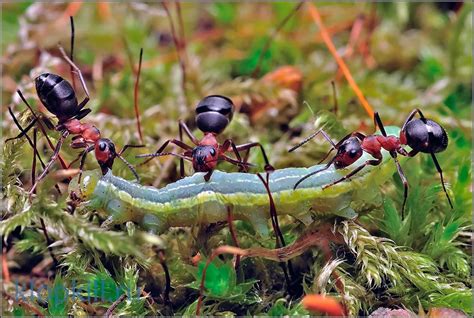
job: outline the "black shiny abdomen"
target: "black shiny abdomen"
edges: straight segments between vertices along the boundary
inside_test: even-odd
[[[37,77],[35,80],[36,89],[38,96],[45,107],[53,114],[57,116],[60,122],[64,121],[72,117],[77,113],[78,104],[76,95],[70,83],[61,77],[57,75],[49,73],[44,73]]]
[[[445,130],[437,123],[431,120],[427,119],[423,121],[422,119],[416,119],[409,121],[405,128],[405,135],[407,140],[407,144],[413,149],[425,153],[436,153],[444,151],[447,147],[448,143],[448,137]]]
[[[233,101],[224,96],[218,95],[210,95],[201,100],[196,107],[196,123],[199,129],[204,132],[210,132],[218,134],[222,132],[230,122],[233,116],[234,106]]]

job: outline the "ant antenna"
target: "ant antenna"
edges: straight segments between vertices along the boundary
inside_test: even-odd
[[[137,183],[141,182],[140,181],[140,178],[133,166],[121,155],[117,153],[116,155],[129,169],[132,172],[136,179]]]
[[[75,31],[74,20],[73,16],[70,16],[71,37],[70,42],[70,58],[73,63],[74,61],[74,49],[75,35]],[[70,65],[70,69],[72,81],[72,85],[75,92],[76,89],[75,82],[74,69],[72,65]]]

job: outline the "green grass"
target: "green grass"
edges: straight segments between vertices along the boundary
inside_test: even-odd
[[[351,24],[360,13],[369,19],[373,13],[378,17],[369,36],[365,28],[359,44],[368,36],[373,65],[357,49],[346,62],[360,88],[387,125],[400,125],[415,106],[444,127],[449,135],[449,148],[438,156],[455,209],[450,209],[429,154],[407,160],[403,165],[410,187],[405,217],[400,216],[403,188],[397,174],[380,189],[383,199],[379,207],[366,213],[356,222],[337,219],[331,220],[345,243],[330,245],[336,259],[328,263],[316,247],[291,260],[296,279],[290,296],[282,268],[275,262],[256,257],[244,259],[236,271],[230,255],[215,259],[206,275],[203,313],[211,315],[301,315],[307,313],[299,302],[304,294],[325,292],[341,299],[331,273],[336,272],[344,283],[346,305],[352,315],[367,315],[379,307],[406,308],[418,313],[419,308],[447,307],[471,314],[471,220],[472,201],[471,176],[472,26],[472,5],[466,2],[458,14],[442,12],[432,3],[331,4],[317,5],[340,53],[350,39]],[[136,64],[140,47],[144,47],[144,64],[140,85],[140,110],[146,147],[125,153],[128,161],[137,166],[136,154],[155,151],[165,139],[178,137],[178,119],[186,120],[194,130],[194,106],[207,94],[225,94],[231,97],[240,109],[219,140],[232,137],[239,144],[253,139],[262,142],[274,167],[309,166],[320,160],[329,147],[323,140],[312,141],[295,154],[286,150],[323,124],[335,141],[351,131],[373,132],[373,124],[344,79],[336,80],[339,111],[334,115],[331,81],[336,79],[337,67],[304,6],[279,33],[263,57],[259,78],[250,78],[266,40],[295,4],[240,4],[220,3],[200,5],[181,3],[186,41],[186,82],[182,86],[181,71],[170,35],[170,25],[161,5],[110,4],[111,18],[104,17],[95,3],[84,3],[75,17],[76,31],[75,60],[83,71],[91,94],[91,113],[83,120],[97,125],[103,136],[112,139],[120,150],[126,143],[139,144],[133,109],[134,76],[124,44],[125,40]],[[227,226],[219,224],[203,228],[172,229],[160,236],[146,233],[132,222],[106,230],[100,227],[106,217],[82,203],[69,204],[64,179],[47,177],[39,187],[38,195],[30,204],[26,193],[31,184],[32,151],[25,140],[4,144],[1,159],[2,185],[0,233],[9,252],[7,262],[13,281],[4,285],[7,294],[15,295],[15,281],[27,279],[46,261],[38,279],[47,283],[52,292],[42,291],[40,299],[26,300],[28,304],[46,315],[103,315],[120,295],[127,294],[113,311],[118,315],[194,315],[203,265],[213,249],[223,244],[234,245]],[[55,47],[59,41],[69,50],[69,24],[57,24],[67,5],[22,2],[2,4],[3,98],[3,139],[19,134],[5,109],[11,104],[25,127],[31,118],[14,93],[20,87],[36,110],[40,107],[31,77],[47,70],[71,78]],[[176,159],[161,158],[137,168],[144,184],[162,187],[179,177]],[[282,65],[291,65],[302,71],[302,88],[297,93],[261,78]],[[275,248],[275,237],[260,238],[247,222],[237,221],[235,225],[241,248]],[[279,220],[287,243],[293,242],[308,229],[287,216]],[[104,285],[93,292],[96,300],[64,298],[64,284],[71,293],[73,281],[84,296],[93,285]],[[165,274],[158,253],[163,250],[171,277],[170,303],[165,302]],[[29,308],[16,302],[3,308],[2,316],[33,314]],[[54,268],[40,222],[44,219],[52,250],[60,265]],[[129,179],[134,178],[126,167],[117,160],[113,173]],[[66,143],[60,153],[69,163],[79,154]],[[257,164],[253,171],[261,171],[264,163],[258,151],[250,153],[250,161]],[[52,154],[43,137],[38,137],[40,152],[45,160]],[[262,105],[272,105],[263,117],[252,117]],[[86,169],[98,168],[93,154],[86,159]],[[176,6],[168,4],[177,28]],[[223,164],[218,169],[235,172],[237,168]],[[198,252],[202,258],[196,267],[191,260]],[[61,196],[52,187],[56,181],[61,185]],[[54,142],[58,132],[48,132]]]

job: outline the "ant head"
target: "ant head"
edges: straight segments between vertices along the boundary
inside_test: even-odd
[[[199,129],[204,132],[211,132],[217,134],[221,133],[231,121],[233,115],[234,107],[233,101],[224,96],[218,95],[209,95],[199,102],[196,108],[196,123]]]
[[[350,137],[345,141],[341,144],[336,155],[334,163],[335,168],[338,169],[344,168],[350,165],[356,161],[362,156],[363,152],[360,141],[357,137]]]
[[[400,139],[402,144],[406,144],[415,150],[425,153],[435,153],[444,151],[447,147],[448,143],[448,137],[446,131],[437,123],[428,119],[413,119],[407,123],[404,129],[400,134]]]
[[[60,122],[66,121],[78,113],[78,104],[75,92],[70,83],[58,75],[50,73],[44,73],[35,78],[35,85],[38,97],[49,112],[57,116]]]
[[[193,167],[196,172],[206,172],[214,170],[217,164],[218,156],[218,152],[216,148],[212,146],[206,145],[202,145],[194,148],[192,152],[193,163]]]
[[[112,168],[114,160],[117,156],[114,143],[110,139],[104,138],[100,138],[95,144],[95,155],[98,162],[101,168],[103,174],[106,174],[108,170]]]

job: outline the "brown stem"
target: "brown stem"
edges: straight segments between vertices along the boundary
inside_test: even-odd
[[[235,246],[238,247],[240,247],[234,225],[233,224],[233,218],[232,207],[228,206],[227,209],[228,214],[227,215],[227,219],[230,233]],[[241,256],[237,255],[235,260],[235,264],[234,268],[236,269],[239,267],[240,263],[240,257]]]
[[[43,218],[40,218],[41,227],[44,235],[45,236],[48,247],[47,246],[50,255],[53,260],[55,269],[57,267],[59,263],[54,254],[51,246],[52,242],[48,234]]]
[[[12,302],[17,302],[19,305],[32,312],[39,317],[45,317],[43,313],[38,309],[32,305],[22,300],[18,297],[13,297],[3,290],[2,293],[2,294],[5,298],[14,301]]]
[[[170,304],[170,300],[169,296],[171,289],[171,279],[169,271],[164,254],[164,251],[161,250],[157,253],[159,261],[162,267],[165,274],[165,289],[163,295],[163,299],[165,304]]]
[[[107,318],[108,318],[112,317],[113,311],[117,308],[119,304],[125,300],[126,296],[126,294],[124,293],[116,300],[112,304],[106,312],[104,316]]]
[[[279,262],[284,262],[300,255],[306,251],[311,247],[316,246],[320,247],[325,255],[327,262],[333,258],[328,245],[332,242],[343,245],[344,241],[340,234],[332,232],[332,224],[325,224],[304,234],[292,244],[288,246],[276,249],[268,249],[259,247],[246,249],[242,249],[237,247],[224,245],[214,249],[207,261],[203,270],[200,284],[198,301],[196,309],[196,315],[199,315],[202,303],[206,273],[208,267],[215,257],[222,254],[229,254],[238,255],[242,257],[260,257]],[[342,283],[336,273],[336,285],[339,292],[344,293],[344,292]]]
[[[9,284],[11,281],[10,275],[8,267],[7,258],[6,248],[4,247],[2,251],[2,278],[3,276],[4,283]]]

